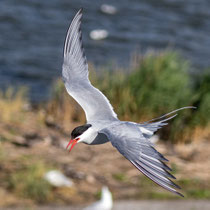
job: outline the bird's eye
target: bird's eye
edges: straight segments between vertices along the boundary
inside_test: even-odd
[[[75,140],[77,141],[81,138],[76,138]]]

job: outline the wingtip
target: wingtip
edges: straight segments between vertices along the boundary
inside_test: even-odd
[[[83,7],[81,7],[78,12],[78,14],[82,14],[83,12]]]
[[[181,187],[180,186],[173,182],[169,179],[174,185],[175,188],[181,190]]]
[[[64,51],[63,49],[64,59],[65,57],[65,56],[67,53],[69,46],[69,37],[70,31],[73,31],[70,29],[76,25],[79,25],[79,29],[80,27],[83,11],[83,8],[80,8],[77,12],[75,16],[73,18],[71,22],[67,31],[67,32],[64,44]]]
[[[82,17],[83,13],[83,8],[81,7],[77,12],[72,21],[77,17],[80,16]]]
[[[179,192],[176,191],[175,193],[181,197],[184,198],[185,196]]]

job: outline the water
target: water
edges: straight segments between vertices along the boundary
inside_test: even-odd
[[[47,99],[52,81],[61,75],[62,55],[63,44],[66,31],[71,19],[80,7],[84,7],[84,14],[82,27],[83,33],[83,40],[87,56],[89,61],[97,65],[106,65],[113,61],[122,66],[128,66],[131,54],[135,52],[145,53],[149,49],[160,50],[168,47],[179,50],[186,58],[190,59],[194,67],[202,69],[210,66],[210,0],[162,0],[158,1],[154,0],[122,0],[118,1],[104,0],[26,0],[1,0],[0,5],[0,88],[5,88],[11,85],[26,85],[30,87],[30,93],[33,101],[41,101]],[[109,33],[109,37],[102,41],[94,41],[89,38],[90,31],[97,28],[106,29]],[[103,14],[100,10],[100,6],[104,3],[114,5],[118,11],[115,15],[109,15]]]

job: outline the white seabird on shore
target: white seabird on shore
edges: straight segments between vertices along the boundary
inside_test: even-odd
[[[101,198],[100,200],[85,208],[82,210],[111,210],[113,205],[112,195],[107,186],[103,186],[101,193]]]

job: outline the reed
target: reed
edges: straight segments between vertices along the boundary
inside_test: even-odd
[[[23,87],[19,88],[16,90],[12,87],[10,87],[5,91],[0,91],[0,111],[1,109],[0,121],[5,122],[3,123],[17,122],[21,121],[23,119],[24,115],[24,111],[26,108],[28,104],[27,93],[27,88]]]

